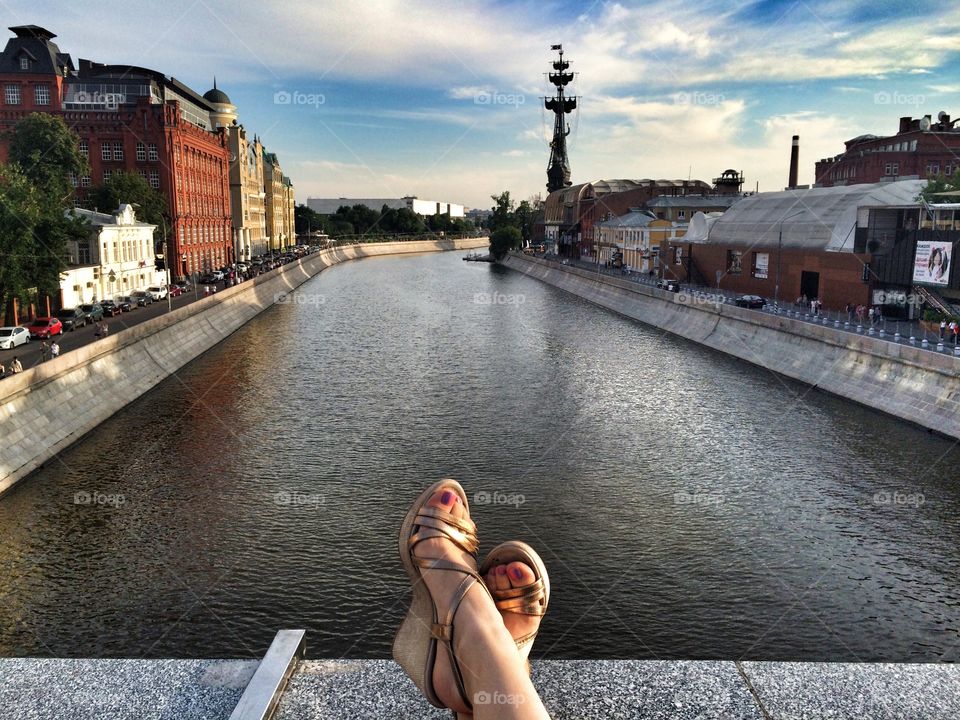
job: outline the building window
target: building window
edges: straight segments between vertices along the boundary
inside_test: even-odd
[[[148,151],[149,161],[158,161],[158,149],[156,144],[150,143],[148,146]]]
[[[124,158],[124,153],[122,143],[113,143],[113,160],[118,161],[122,161]]]
[[[22,55],[19,60],[20,70],[28,70],[30,65],[29,57]]]
[[[892,163],[892,175],[897,176],[899,175],[899,163]]]
[[[78,178],[76,173],[72,172],[68,172],[68,178],[72,187],[76,188],[78,185]]]
[[[91,176],[85,175],[80,178],[80,186],[85,188],[91,186],[92,180]]]
[[[139,142],[136,145],[136,160],[143,162],[147,159],[145,143]]]
[[[737,275],[741,274],[742,258],[742,252],[738,250],[728,250],[727,255],[727,272],[733,275]]]
[[[110,161],[112,157],[111,147],[110,143],[104,142],[101,145],[101,159],[104,161]]]
[[[5,88],[5,103],[8,105],[17,105],[21,104],[21,89],[19,85],[7,85]]]
[[[34,97],[36,105],[50,105],[50,89],[49,85],[43,84],[39,84],[34,87]]]
[[[678,219],[683,219],[687,216],[685,210],[678,210]]]
[[[151,187],[155,189],[159,189],[160,185],[159,172],[152,169],[149,174],[149,183]]]
[[[106,184],[108,183],[111,177],[111,171],[109,170],[104,170],[103,173],[103,183]]]
[[[927,175],[939,175],[940,167],[939,163],[931,163],[927,165]]]
[[[138,175],[144,179],[145,181],[147,178],[147,171],[143,169],[138,169]]]
[[[89,145],[87,140],[82,139],[79,143],[79,151],[81,155],[85,158],[89,159]]]

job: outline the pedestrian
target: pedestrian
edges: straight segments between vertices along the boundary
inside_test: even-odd
[[[875,307],[871,306],[868,311],[868,316],[869,322],[871,326],[874,324],[874,308]]]
[[[17,357],[14,357],[11,362],[11,366],[10,368],[11,374],[17,374],[23,371],[22,365]]]
[[[49,348],[48,343],[44,340],[41,344],[41,349],[40,347],[41,355],[41,362],[46,362],[49,358]]]
[[[954,322],[954,342],[955,348],[958,343],[958,339],[960,339],[960,323]]]
[[[845,308],[847,316],[847,322],[851,322],[853,314],[853,305],[848,302]]]
[[[0,379],[1,379],[6,376],[6,369],[4,365],[0,361]]]
[[[102,337],[106,337],[108,333],[108,326],[106,322],[107,321],[102,321],[100,326],[101,336]]]
[[[947,327],[947,322],[945,318],[941,320],[939,328],[939,337],[940,341],[944,341]]]
[[[54,339],[51,343],[50,349],[51,355],[51,359],[55,359],[59,356],[60,352],[60,346]]]

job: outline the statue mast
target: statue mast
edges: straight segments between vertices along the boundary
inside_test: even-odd
[[[553,137],[550,143],[551,153],[547,171],[547,190],[551,192],[571,185],[571,173],[566,144],[566,137],[571,132],[564,117],[577,107],[577,96],[564,97],[564,87],[573,80],[575,74],[566,72],[571,62],[563,60],[562,45],[552,45],[550,50],[558,50],[560,59],[553,62],[552,67],[556,72],[549,73],[549,80],[556,88],[556,96],[545,98],[545,108],[555,114]]]

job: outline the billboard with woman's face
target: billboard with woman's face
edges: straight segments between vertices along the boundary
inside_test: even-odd
[[[947,286],[949,282],[952,259],[953,244],[949,242],[921,241],[917,243],[913,281],[919,283]]]

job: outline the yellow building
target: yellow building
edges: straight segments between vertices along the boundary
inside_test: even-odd
[[[637,210],[632,210],[627,214],[594,224],[594,229],[596,244],[600,250],[599,262],[604,264],[610,260],[615,248],[622,253],[622,263],[632,270],[645,273],[659,270],[659,249],[665,242],[685,236],[687,225],[664,219],[656,219],[651,213]]]
[[[272,250],[279,250],[296,244],[294,221],[294,191],[292,183],[283,173],[275,153],[266,152],[264,156],[264,180],[267,234],[269,238],[269,245]]]

